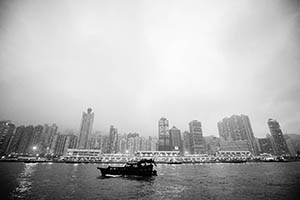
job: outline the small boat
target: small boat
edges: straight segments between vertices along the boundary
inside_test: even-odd
[[[22,162],[27,163],[44,163],[47,161],[43,160],[25,160]]]
[[[71,164],[78,164],[83,163],[83,161],[73,160],[68,160],[64,161],[64,163]]]
[[[178,161],[171,161],[167,162],[167,164],[182,164],[182,162]]]
[[[153,169],[153,165],[157,166],[156,165],[155,161],[152,159],[142,159],[139,161],[126,163],[123,167],[110,167],[112,166],[104,167],[98,167],[96,168],[100,170],[102,176],[118,175],[125,176],[129,175],[140,176],[157,176],[157,171]]]
[[[248,162],[246,160],[238,159],[226,159],[219,161],[222,163],[243,163]]]

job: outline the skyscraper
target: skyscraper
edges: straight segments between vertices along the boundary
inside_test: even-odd
[[[63,154],[66,154],[67,153],[67,149],[72,149],[76,148],[77,144],[78,136],[74,135],[67,135],[67,137],[65,143],[64,150]]]
[[[184,141],[183,139],[183,141],[184,145],[183,143],[184,149],[184,153],[187,154],[192,154],[193,150],[192,152],[192,139],[191,134],[187,131],[186,130],[183,134]]]
[[[9,122],[11,121],[1,121],[0,124],[0,155],[7,153],[7,151],[9,148],[10,143],[12,139],[15,129],[15,125],[11,123]]]
[[[118,132],[117,128],[116,128],[112,125],[110,126],[109,135],[109,153],[117,153],[118,149]]]
[[[290,153],[288,149],[288,147],[285,140],[281,129],[279,124],[276,120],[272,119],[268,119],[268,123],[267,121],[274,144],[274,148],[276,156],[277,155],[285,155]]]
[[[41,134],[38,138],[38,142],[36,146],[37,146],[37,153],[48,154],[50,149],[51,141],[54,135],[56,135],[58,128],[56,124],[52,124],[50,127],[48,124],[45,124],[41,130],[40,126],[37,131],[42,131]]]
[[[34,127],[31,125],[27,126],[26,127],[24,133],[23,133],[21,138],[20,141],[17,151],[19,153],[24,154],[28,153],[29,148],[28,150],[29,144],[30,144],[33,137],[33,135]]]
[[[19,145],[21,140],[22,140],[24,132],[25,132],[25,126],[18,126],[16,129],[15,133],[12,137],[12,139],[11,143],[9,147],[8,153],[19,153],[18,150]]]
[[[119,141],[119,153],[125,154],[127,149],[126,150],[127,146],[127,142],[125,137],[122,137]]]
[[[158,123],[158,125],[159,133],[158,131],[159,145],[158,150],[161,151],[169,151],[171,150],[170,143],[169,127],[169,123],[167,119],[163,117],[161,117]]]
[[[220,146],[221,144],[221,150],[234,150],[235,147],[236,149],[237,150],[249,150],[252,154],[257,155],[258,153],[258,147],[256,142],[254,136],[250,122],[249,117],[245,115],[234,115],[229,118],[225,118],[221,121],[223,122],[218,122],[218,128],[221,141]]]
[[[92,132],[93,123],[94,119],[94,113],[92,113],[92,110],[93,109],[89,108],[87,109],[87,113],[83,112],[81,124],[80,128],[80,132],[78,144],[78,148],[81,149],[85,149],[87,148],[88,138],[89,136]]]
[[[34,127],[33,136],[28,147],[28,151],[29,153],[33,153],[40,154],[42,151],[42,145],[39,144],[40,138],[42,135],[43,130],[43,126],[42,125],[38,125]],[[34,145],[36,148],[36,150],[33,150]]]
[[[49,152],[46,152],[53,155],[55,154],[55,150],[57,146],[58,142],[57,142],[59,138],[60,134],[58,133],[54,135],[52,135],[50,144],[49,148]]]
[[[189,127],[192,140],[192,144],[191,145],[192,149],[192,153],[195,154],[202,154],[206,153],[205,144],[205,140],[203,136],[202,130],[202,126],[200,121],[194,120],[189,123]]]
[[[181,133],[179,129],[174,126],[169,130],[170,136],[170,142],[171,150],[181,151],[179,152],[183,153],[183,149],[182,145],[183,146],[181,137]]]
[[[63,155],[65,151],[65,149],[64,151],[65,145],[68,135],[58,135],[57,138],[55,147],[54,152],[55,155]]]

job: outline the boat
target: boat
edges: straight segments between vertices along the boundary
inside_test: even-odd
[[[220,163],[244,163],[248,161],[241,159],[223,159],[225,160],[220,160]]]
[[[48,161],[44,160],[25,160],[22,162],[27,163],[44,163]]]
[[[165,164],[182,164],[182,162],[180,161],[170,161]]]
[[[96,168],[100,170],[102,176],[120,175],[123,176],[133,175],[134,176],[157,176],[157,171],[153,169],[153,165],[157,166],[156,165],[155,161],[152,159],[141,159],[140,161],[128,162],[122,167],[114,167],[110,166],[106,167],[98,167]]]

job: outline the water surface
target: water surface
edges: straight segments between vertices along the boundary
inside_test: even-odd
[[[100,176],[97,168],[98,164],[75,164],[53,163],[6,163],[2,162],[0,165],[0,175],[1,197],[8,199],[117,199],[221,199],[298,199],[300,194],[300,162],[282,163],[249,163],[233,164],[229,163],[207,164],[157,165],[158,176],[150,178],[139,178],[135,177],[129,178],[104,178]]]

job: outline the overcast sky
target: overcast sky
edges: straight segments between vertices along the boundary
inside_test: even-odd
[[[255,136],[263,138],[268,131],[267,118],[273,118],[278,120],[284,132],[300,134],[300,5],[297,1],[275,0],[186,1],[166,1],[162,0],[152,1],[130,0],[108,1],[45,1],[13,0],[0,2],[0,120],[10,119],[18,125],[56,123],[62,132],[66,129],[73,129],[78,132],[83,111],[91,107],[95,113],[94,130],[108,132],[110,125],[114,125],[122,132],[138,132],[142,135],[158,136],[158,120],[162,115],[168,119],[172,128],[173,124],[183,131],[188,130],[188,123],[192,120],[196,119],[202,122],[204,135],[218,135],[217,124],[222,118],[236,114],[245,114],[249,116]]]

